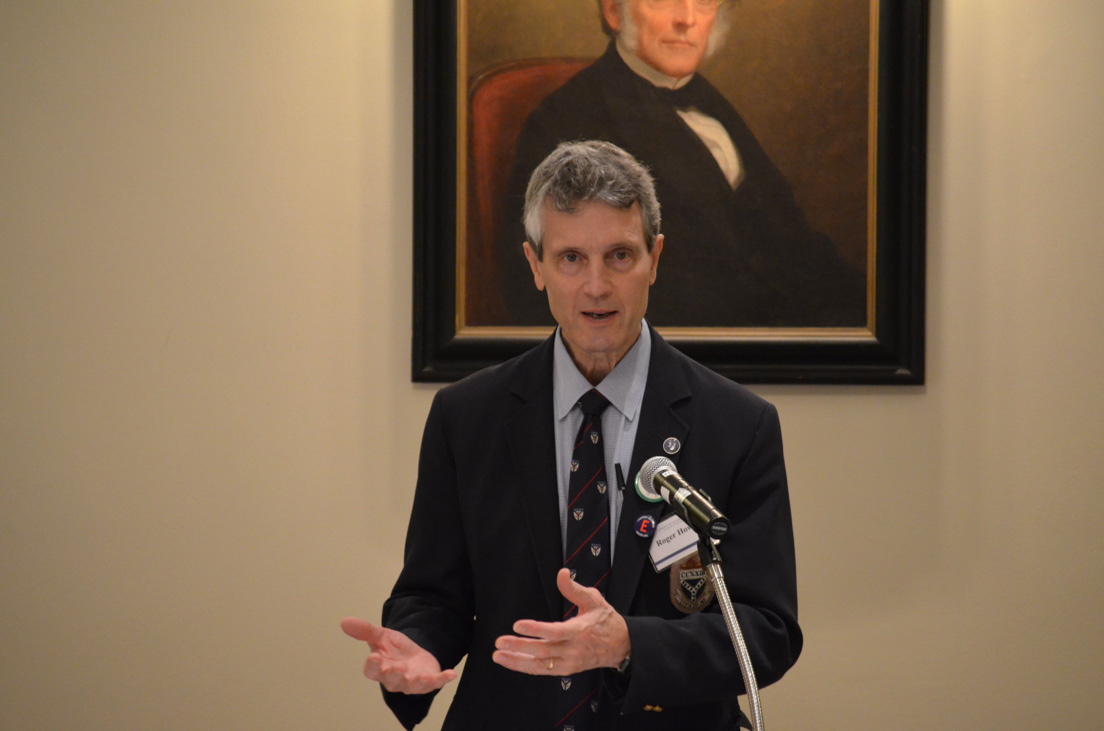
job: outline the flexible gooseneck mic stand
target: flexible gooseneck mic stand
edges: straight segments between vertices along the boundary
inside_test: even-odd
[[[763,731],[764,727],[757,684],[749,654],[736,618],[735,611],[726,587],[721,566],[721,557],[717,548],[718,541],[699,532],[698,551],[701,563],[705,568],[719,602],[729,635],[737,655],[749,703],[751,720],[753,731]]]

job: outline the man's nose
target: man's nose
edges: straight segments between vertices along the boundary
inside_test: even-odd
[[[697,0],[674,0],[674,4],[672,10],[674,23],[681,26],[692,25],[696,22]]]
[[[596,262],[587,268],[587,275],[584,284],[584,290],[585,294],[591,297],[598,298],[606,296],[611,292],[612,288],[609,269],[604,262]]]

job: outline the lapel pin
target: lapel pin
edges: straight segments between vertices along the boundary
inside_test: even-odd
[[[663,450],[668,454],[675,454],[680,450],[681,446],[680,441],[674,437],[670,437],[663,441]]]
[[[654,534],[656,525],[651,515],[642,515],[636,519],[634,526],[634,531],[637,536],[645,538],[649,538]]]

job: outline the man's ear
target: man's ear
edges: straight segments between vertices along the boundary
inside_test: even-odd
[[[545,290],[545,284],[540,271],[540,262],[535,251],[527,241],[522,244],[524,252],[533,274],[535,285],[539,292]]]
[[[650,251],[651,265],[651,274],[649,284],[654,284],[657,277],[657,271],[659,259],[663,248],[664,236],[660,233],[656,238],[651,253]]]
[[[603,16],[606,22],[615,33],[621,32],[621,23],[620,10],[618,0],[601,0],[601,7]]]

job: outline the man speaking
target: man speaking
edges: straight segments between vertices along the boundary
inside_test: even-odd
[[[548,97],[527,119],[517,142],[503,208],[506,214],[497,237],[507,274],[502,293],[507,306],[504,324],[543,325],[548,319],[542,303],[517,275],[521,265],[517,251],[525,237],[517,218],[530,172],[558,143],[580,139],[606,140],[620,146],[647,166],[655,179],[669,243],[664,276],[652,293],[649,321],[661,326],[756,327],[860,327],[866,324],[865,275],[840,256],[831,240],[808,226],[791,188],[732,104],[697,71],[705,58],[720,47],[734,11],[731,0],[597,0],[603,29],[612,39],[603,55]]]
[[[384,608],[381,627],[356,618],[343,621],[345,633],[370,645],[363,673],[382,685],[386,702],[407,730],[424,719],[436,690],[458,677],[453,668],[468,656],[444,729],[574,730],[653,729],[716,731],[740,727],[741,671],[719,608],[693,557],[681,557],[668,567],[658,559],[676,542],[668,507],[633,487],[633,477],[648,458],[665,455],[733,521],[721,548],[727,584],[760,687],[776,681],[795,663],[800,651],[793,538],[779,421],[773,406],[675,351],[645,321],[650,286],[657,280],[664,241],[652,178],[634,158],[608,142],[562,144],[534,170],[525,195],[526,254],[537,289],[543,291],[559,328],[534,350],[439,390],[427,418],[402,571]]]

